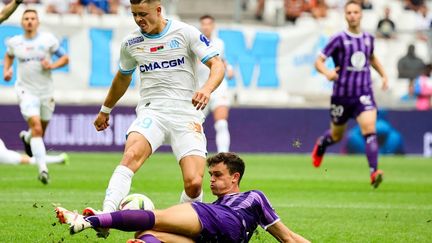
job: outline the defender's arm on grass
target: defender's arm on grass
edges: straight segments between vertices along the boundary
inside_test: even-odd
[[[280,221],[279,221],[267,228],[267,231],[280,242],[288,243],[306,243],[310,242],[301,236],[293,232]]]
[[[108,109],[112,109],[120,98],[122,97],[128,88],[132,79],[132,74],[124,74],[120,71],[118,71],[112,82],[112,84],[106,97],[103,105],[107,109],[102,109],[99,113],[94,123],[94,125],[97,131],[101,131],[105,129],[109,126],[109,111],[105,110]]]

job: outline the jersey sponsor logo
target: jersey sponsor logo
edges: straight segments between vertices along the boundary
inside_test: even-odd
[[[352,67],[348,67],[350,68],[347,70],[354,71],[361,71],[365,70],[362,68],[365,66],[366,62],[366,57],[364,53],[360,51],[355,51],[357,52],[354,52],[350,59],[350,60]]]
[[[144,37],[142,36],[138,36],[140,37],[136,37],[128,40],[127,39],[126,46],[131,46],[144,41]]]
[[[202,34],[200,35],[200,39],[204,44],[205,42],[206,46],[210,46],[210,41],[207,37]]]
[[[142,72],[147,72],[154,71],[158,69],[166,69],[178,66],[185,64],[185,58],[183,57],[181,58],[173,59],[168,61],[164,61],[148,63],[149,64],[143,64],[139,66],[139,70]]]
[[[372,97],[369,95],[364,95],[360,96],[359,100],[363,105],[367,106],[371,106],[373,104],[372,101]]]
[[[44,60],[44,57],[33,57],[29,58],[18,58],[19,62],[26,63],[26,62],[35,61],[39,62],[40,61]]]

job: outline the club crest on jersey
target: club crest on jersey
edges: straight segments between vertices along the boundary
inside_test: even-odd
[[[126,46],[130,46],[140,43],[144,41],[144,37],[143,36],[139,36],[128,40],[127,39]]]
[[[171,49],[176,49],[180,47],[180,45],[179,41],[178,41],[175,39],[174,39],[170,41],[169,44],[169,45]]]
[[[204,44],[205,42],[206,46],[210,46],[210,41],[207,37],[202,34],[200,35],[200,39]]]

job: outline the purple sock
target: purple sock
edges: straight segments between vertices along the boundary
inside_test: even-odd
[[[145,234],[141,236],[140,235],[139,239],[145,241],[147,243],[161,243],[161,241],[154,236],[150,234]]]
[[[126,210],[122,211],[118,211],[110,213],[106,213],[88,217],[85,220],[89,221],[94,228],[100,227],[103,228],[111,228],[120,230],[125,231],[139,231],[152,229],[155,223],[155,217],[153,211],[141,210]]]
[[[366,155],[369,165],[370,169],[370,173],[372,173],[376,171],[378,166],[378,144],[377,137],[375,133],[371,133],[373,134],[368,134],[363,136],[365,140],[366,146]]]
[[[335,143],[332,137],[331,136],[330,130],[328,130],[319,138],[318,145],[319,143],[318,151],[318,155],[322,155],[324,154],[327,147]]]

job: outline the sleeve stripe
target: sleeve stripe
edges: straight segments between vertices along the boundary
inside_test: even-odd
[[[204,64],[210,59],[213,57],[217,56],[218,55],[220,54],[216,52],[212,52],[212,53],[208,55],[201,59],[201,62]]]
[[[137,68],[134,68],[130,70],[123,70],[120,66],[119,64],[119,69],[120,73],[125,74],[132,74],[135,70]]]
[[[267,231],[267,229],[281,220],[282,219],[278,218],[271,223],[263,227],[265,231],[266,229]]]

